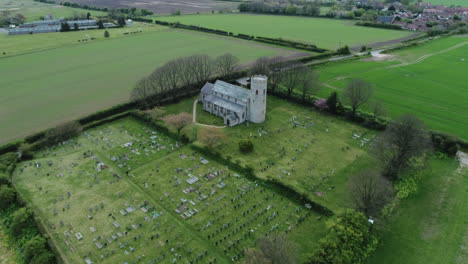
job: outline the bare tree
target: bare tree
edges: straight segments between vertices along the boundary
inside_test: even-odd
[[[258,241],[258,245],[259,249],[263,252],[266,257],[270,259],[272,264],[293,264],[297,263],[296,256],[296,247],[292,242],[288,240],[286,235],[283,233],[278,233],[276,234],[272,234],[266,237],[262,238]]]
[[[372,103],[371,107],[372,113],[373,111],[374,116],[385,116],[387,113],[382,103],[380,102],[375,102],[373,103]]]
[[[177,130],[177,133],[180,134],[180,132],[183,128],[192,123],[192,115],[188,113],[184,112],[183,113],[170,115],[166,116],[161,119],[164,121],[170,126]]]
[[[301,68],[302,70],[302,75],[300,76],[299,85],[302,95],[302,100],[305,101],[307,97],[311,94],[316,94],[320,89],[320,87],[318,79],[318,74],[314,71],[307,67]]]
[[[72,137],[77,136],[82,132],[82,126],[76,121],[70,121],[72,122],[67,122],[60,125],[54,128],[48,130],[45,134],[45,139],[47,143],[52,144],[58,143],[62,141],[66,140]]]
[[[352,109],[353,116],[355,116],[358,107],[367,102],[373,93],[373,89],[369,83],[363,80],[357,79],[352,79],[345,88],[343,92],[343,97],[350,105]]]
[[[205,127],[204,129],[203,127],[199,133],[199,139],[202,143],[211,148],[217,147],[225,140],[225,136],[223,131],[221,130],[223,129],[209,127]]]
[[[158,107],[152,109],[144,112],[150,117],[152,121],[157,121],[162,119],[163,116],[164,118],[165,112],[165,111],[160,108],[156,108]]]
[[[307,70],[307,67],[302,64],[297,64],[289,66],[289,69],[284,70],[282,73],[282,83],[286,88],[288,97],[289,96],[291,96],[295,88],[297,88],[301,82],[302,77],[303,73]]]
[[[194,55],[190,57],[191,64],[194,76],[195,82],[200,84],[207,81],[211,76],[213,72],[213,63],[210,57],[206,55]]]
[[[390,123],[385,130],[376,140],[373,147],[374,152],[382,163],[383,167],[383,175],[390,180],[397,180],[407,169],[411,167],[411,162],[414,158],[419,157],[432,149],[430,134],[422,122],[412,115],[405,115]]]
[[[265,255],[262,251],[254,248],[250,248],[245,251],[245,255],[244,259],[242,263],[245,264],[272,264],[272,261],[268,258]]]
[[[285,58],[280,56],[269,59],[271,60],[270,61],[268,77],[269,87],[272,91],[275,91],[280,84],[281,84],[283,75],[282,73],[283,69],[284,68],[289,64],[285,62]]]
[[[378,216],[385,205],[393,196],[392,184],[386,179],[376,170],[364,170],[350,177],[348,185],[352,200],[354,203],[356,210],[363,212],[367,216]]]
[[[268,75],[270,72],[270,68],[271,60],[267,57],[260,57],[253,63],[250,69],[250,75]]]
[[[151,83],[152,83],[150,79],[146,77],[145,77],[138,81],[137,83],[133,90],[131,92],[131,100],[135,102],[138,102],[143,108],[147,108],[151,105],[151,101],[150,100],[151,96],[155,94],[156,92],[154,88]]]
[[[238,69],[238,65],[239,59],[233,55],[229,53],[220,56],[216,58],[214,63],[217,68],[217,72],[222,76],[230,76]]]

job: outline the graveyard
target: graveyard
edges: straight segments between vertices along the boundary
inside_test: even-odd
[[[286,197],[279,191],[263,185],[193,151],[189,145],[184,145],[168,136],[129,117],[127,117],[84,132],[79,136],[39,152],[36,159],[21,163],[14,173],[14,184],[25,200],[32,206],[55,246],[66,261],[72,263],[225,263],[241,260],[245,248],[252,247],[258,238],[272,232],[285,231],[294,239],[304,239],[304,226],[309,234],[304,241],[297,241],[303,245],[301,254],[305,254],[310,248],[309,244],[319,239],[324,221],[316,221],[322,217],[310,209],[310,205]]]
[[[364,168],[375,162],[368,153],[368,149],[376,134],[375,132],[307,107],[269,96],[267,102],[267,110],[266,121],[260,124],[246,123],[223,130],[227,138],[216,150],[226,158],[230,158],[240,164],[254,168],[256,175],[264,179],[271,178],[295,189],[309,198],[334,209],[347,205],[348,198],[345,185],[348,175],[354,171]],[[192,112],[192,103],[197,98],[190,98],[177,103],[160,108],[168,114],[183,112]],[[207,117],[196,121],[204,120],[211,125],[222,125],[222,119],[209,114],[198,108],[197,117]],[[255,148],[252,153],[244,154],[239,151],[238,142],[243,139],[251,140]],[[184,129],[188,135],[192,134],[193,126]]]

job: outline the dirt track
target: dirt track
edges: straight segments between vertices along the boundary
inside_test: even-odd
[[[239,3],[237,2],[202,0],[69,0],[69,1],[93,6],[113,8],[129,8],[133,7],[140,8],[145,8],[151,10],[157,14],[170,14],[179,9],[182,13],[207,13],[213,10],[232,9],[237,9]]]

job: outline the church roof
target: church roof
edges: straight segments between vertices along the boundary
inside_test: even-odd
[[[223,94],[237,99],[246,102],[250,96],[250,90],[234,85],[227,83],[223,81],[217,80],[214,85],[213,90],[215,92]]]
[[[210,102],[214,104],[222,107],[231,111],[238,113],[242,112],[245,110],[245,106],[235,103],[217,96],[212,95],[208,95],[205,99],[205,101]]]
[[[213,88],[213,84],[209,83],[208,81],[203,87],[201,90],[201,92],[207,94],[211,94],[211,92]]]

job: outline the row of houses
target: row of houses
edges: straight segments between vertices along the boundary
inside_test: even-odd
[[[73,30],[76,24],[79,30],[83,30],[98,29],[98,24],[97,20],[84,20],[66,21],[62,18],[57,20],[44,20],[25,23],[17,27],[11,28],[8,30],[8,34],[11,35],[37,34],[43,33],[60,32],[63,23],[67,23]],[[103,23],[104,28],[110,28],[117,27],[114,23]]]

